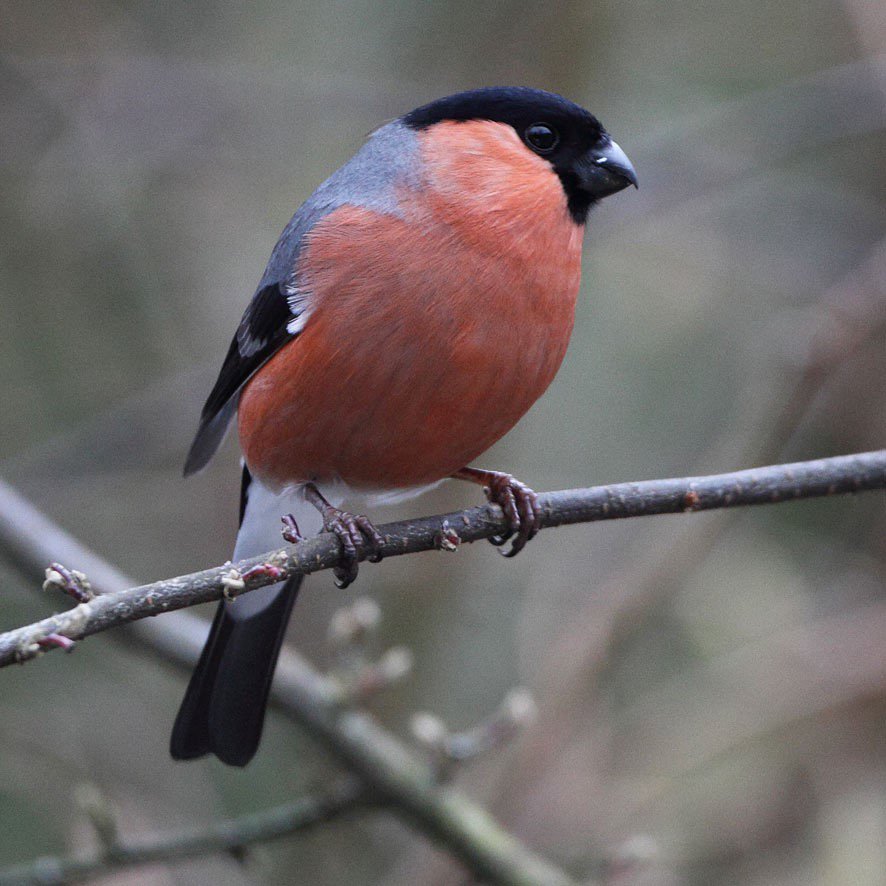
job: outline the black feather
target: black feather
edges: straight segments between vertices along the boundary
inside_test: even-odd
[[[402,116],[403,123],[415,129],[424,129],[444,120],[461,121],[480,119],[505,123],[520,131],[535,122],[548,121],[577,130],[586,138],[596,140],[604,130],[597,118],[580,106],[557,94],[527,87],[485,87],[443,97],[418,108]]]
[[[229,603],[220,602],[205,646],[194,672],[176,718],[170,742],[171,757],[180,760],[193,759],[212,752],[225,764],[244,767],[254,755],[260,742],[270,687],[291,611],[303,576],[295,576],[280,586],[270,603],[256,615],[244,620],[234,620],[228,611]]]
[[[185,463],[184,474],[188,476],[204,467],[220,444],[234,411],[239,393],[251,376],[284,344],[297,335],[288,331],[288,324],[297,316],[287,299],[286,284],[278,282],[260,288],[254,296],[243,317],[229,348],[215,384],[202,410],[199,426]]]
[[[251,593],[268,595],[268,602],[252,615],[234,617],[230,611],[237,603],[220,602],[199,661],[193,673],[174,725],[169,750],[174,759],[188,760],[213,752],[222,762],[236,766],[245,766],[255,753],[260,742],[269,691],[291,611],[303,576],[295,576],[285,582]],[[248,470],[244,465],[241,501],[245,503],[251,478]]]
[[[248,491],[252,481],[251,475],[247,466],[244,461],[242,466],[241,479],[241,484],[238,515],[238,526],[242,526],[245,515],[248,498]]]

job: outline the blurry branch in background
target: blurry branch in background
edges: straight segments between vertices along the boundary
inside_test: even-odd
[[[486,811],[452,788],[440,785],[433,768],[361,709],[342,704],[349,699],[341,677],[341,661],[337,661],[331,675],[321,674],[292,648],[283,647],[271,691],[271,704],[299,725],[358,778],[375,803],[382,804],[427,837],[444,847],[479,879],[504,886],[569,886],[575,882],[502,829]],[[0,482],[0,551],[24,577],[32,576],[54,557],[78,563],[89,576],[93,587],[109,592],[135,583],[78,541],[9,487]],[[127,640],[135,638],[165,660],[190,670],[196,663],[207,634],[207,622],[179,611],[159,620],[142,620],[127,626]],[[377,617],[363,601],[334,616],[331,628],[330,644],[355,647],[363,644]],[[341,651],[342,660],[354,660],[354,651]]]
[[[129,867],[171,862],[225,852],[242,862],[250,845],[294,834],[358,810],[369,811],[384,808],[378,797],[366,790],[361,781],[352,777],[325,791],[255,813],[191,829],[139,839],[125,839],[120,832],[113,806],[92,784],[80,785],[73,798],[91,825],[99,848],[89,852],[63,857],[43,857],[0,870],[0,886],[45,886],[83,881]],[[330,624],[330,643],[335,649],[335,663],[329,675],[340,690],[339,704],[346,705],[360,704],[408,674],[412,654],[395,646],[374,661],[369,653],[370,641],[380,622],[382,612],[374,601],[362,598],[335,613]],[[434,719],[444,740],[430,749],[417,728],[412,728],[417,741],[433,753],[434,761],[442,764],[433,773],[441,782],[455,766],[501,747],[514,736],[533,714],[534,703],[526,690],[514,690],[495,713],[473,728],[462,733],[449,733],[440,721],[425,714],[416,715],[415,721]],[[541,883],[569,881],[530,880]]]
[[[99,842],[99,849],[88,854],[39,858],[27,863],[0,870],[0,883],[4,886],[48,886],[52,884],[68,884],[100,877],[125,868],[173,861],[219,853],[228,853],[240,860],[251,845],[294,834],[331,821],[356,808],[367,799],[359,783],[350,778],[331,790],[255,813],[173,833],[130,841],[122,839],[117,832],[112,809],[94,789],[88,789],[88,795],[80,797],[81,807],[90,819]]]
[[[458,858],[477,876],[490,882],[520,886],[564,886],[575,881],[501,829],[489,814],[453,789],[441,784],[439,776],[457,759],[466,759],[496,745],[530,716],[531,701],[511,698],[501,710],[473,730],[452,734],[438,719],[427,716],[417,734],[438,759],[433,764],[423,761],[362,710],[349,706],[362,675],[381,666],[383,678],[369,683],[386,686],[408,670],[408,654],[400,651],[371,663],[365,652],[365,636],[377,621],[377,614],[361,601],[335,618],[330,639],[338,646],[338,673],[322,675],[290,649],[283,650],[271,698],[356,774],[375,802],[387,804]],[[704,477],[646,481],[540,495],[544,527],[600,520],[751,505],[886,488],[886,450]],[[145,586],[101,593],[61,615],[0,635],[0,666],[37,656],[42,649],[132,621],[277,581],[283,575],[326,570],[338,562],[337,541],[320,536],[259,558]],[[52,560],[47,580],[50,588],[61,587],[68,593],[124,587],[133,583],[82,546],[6,486],[0,484],[0,547],[26,576]],[[381,526],[386,556],[440,548],[456,528],[461,541],[475,541],[504,531],[504,520],[498,507],[485,506],[456,513]],[[190,666],[197,658],[207,628],[197,619],[180,613],[158,622],[133,624],[136,635],[161,654]],[[62,558],[83,568],[79,573],[60,565]],[[342,666],[357,680],[341,678]]]
[[[767,438],[758,445],[766,452],[779,450],[794,433],[817,396],[839,368],[849,359],[855,357],[881,336],[886,328],[886,240],[880,240],[857,266],[827,290],[807,311],[809,315],[806,324],[810,332],[805,354],[795,362],[797,378],[793,389],[776,421],[771,424]]]
[[[830,613],[784,628],[682,671],[678,679],[671,679],[631,704],[624,713],[620,728],[627,743],[642,735],[636,746],[643,760],[674,775],[666,784],[657,781],[652,789],[663,795],[674,789],[680,775],[696,773],[715,761],[726,759],[730,752],[824,712],[845,710],[868,699],[880,699],[886,686],[886,656],[883,649],[886,636],[886,600],[876,600],[845,611]],[[715,718],[721,728],[711,731],[704,726]],[[681,737],[692,735],[691,743]]]
[[[768,351],[762,364],[766,379],[754,378],[745,393],[737,399],[736,418],[714,442],[702,463],[715,464],[725,461],[761,462],[777,460],[806,420],[826,386],[849,360],[878,343],[886,328],[886,240],[879,241],[854,268],[803,309],[785,318],[783,325],[767,336]],[[688,564],[700,564],[738,512],[724,510],[717,519],[687,524],[669,544],[638,544],[639,555],[623,561],[600,581],[585,607],[575,612],[545,657],[539,681],[545,701],[538,720],[521,744],[521,781],[502,785],[497,803],[503,808],[520,803],[524,792],[531,790],[534,778],[544,771],[553,748],[557,753],[572,731],[569,724],[578,709],[574,699],[583,696],[601,671],[612,649],[685,574]],[[844,69],[837,69],[839,83]]]
[[[604,520],[775,503],[886,487],[886,450],[759,468],[711,476],[644,481],[540,494],[543,528]],[[125,623],[225,597],[230,598],[295,574],[308,574],[336,567],[340,554],[337,540],[327,533],[248,560],[98,596],[63,613],[0,635],[0,667],[26,661],[55,646],[70,648],[70,642]],[[460,542],[471,542],[506,533],[507,524],[499,507],[490,505],[451,513],[378,526],[384,541],[381,551],[385,557],[451,547],[454,532]],[[58,583],[59,563],[55,563],[46,579],[51,584]]]
[[[443,721],[433,714],[422,712],[413,716],[410,726],[414,739],[429,752],[439,780],[448,780],[457,765],[485,754],[499,747],[511,739],[524,727],[536,719],[537,709],[529,690],[519,688],[511,691],[496,711],[472,728],[459,732],[451,732]]]
[[[391,647],[374,660],[369,653],[369,640],[376,631],[381,619],[381,610],[376,602],[367,598],[359,598],[350,606],[339,609],[332,617],[328,634],[328,642],[333,654],[333,663],[327,675],[340,687],[341,701],[355,704],[364,703],[378,693],[403,679],[411,672],[413,663],[411,651],[404,647]]]
[[[776,461],[808,416],[821,392],[846,362],[882,337],[886,326],[886,240],[882,240],[853,269],[804,310],[785,319],[786,335],[772,337],[772,351],[765,363],[766,381],[754,379],[737,405],[737,418],[714,443],[704,460],[707,464],[736,459],[746,462]],[[570,696],[562,688],[568,683],[587,682],[589,672],[599,667],[623,623],[632,623],[685,572],[685,562],[699,563],[719,537],[733,513],[721,513],[719,521],[708,521],[703,525],[687,523],[681,537],[666,547],[651,547],[638,557],[625,562],[602,584],[586,612],[576,612],[550,657],[557,671],[558,689],[550,694],[556,699]],[[599,599],[610,601],[610,609],[605,619],[599,604]],[[571,672],[563,673],[562,661],[573,662]],[[797,339],[806,342],[802,352],[797,354]],[[595,644],[588,641],[592,634],[599,639]],[[779,384],[772,384],[773,375],[779,379]],[[546,715],[542,722],[552,722]]]

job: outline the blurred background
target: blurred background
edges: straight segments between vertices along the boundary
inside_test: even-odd
[[[482,464],[512,471],[539,490],[715,471],[882,447],[886,428],[886,6],[876,0],[517,2],[235,2],[147,3],[0,2],[0,475],[128,574],[149,581],[217,564],[229,557],[237,518],[238,454],[232,440],[205,473],[184,483],[179,473],[202,403],[276,238],[298,204],[382,122],[440,95],[480,85],[525,84],[559,91],[597,113],[636,164],[641,188],[604,203],[591,218],[576,331],[564,367],[547,395]],[[639,840],[656,849],[648,866],[622,882],[658,884],[886,884],[886,497],[873,494],[762,509],[591,525],[546,532],[516,561],[503,561],[487,544],[365,567],[355,588],[337,592],[328,573],[309,580],[293,619],[289,641],[323,667],[330,614],[357,596],[369,595],[383,607],[382,645],[405,644],[415,653],[414,675],[373,705],[382,722],[402,736],[414,710],[430,710],[458,729],[480,720],[516,685],[529,687],[539,704],[539,719],[513,745],[464,769],[455,781],[532,847],[579,875]],[[78,784],[93,783],[115,804],[125,834],[140,834],[263,808],[328,782],[337,769],[323,751],[274,712],[259,756],[242,772],[209,760],[174,766],[166,742],[187,675],[111,631],[84,643],[73,654],[2,672],[0,699],[0,865],[84,846],[88,831],[70,798]],[[219,856],[107,878],[106,883],[457,884],[464,869],[392,817],[372,814],[256,849],[244,864]],[[31,621],[62,607],[0,560],[0,630]],[[476,490],[452,483],[377,519],[478,504]]]

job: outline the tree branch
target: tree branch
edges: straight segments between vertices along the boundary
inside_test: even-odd
[[[235,853],[253,844],[293,834],[330,821],[353,809],[365,798],[362,787],[354,779],[341,784],[337,789],[322,795],[310,796],[266,810],[176,833],[107,846],[87,855],[64,857],[45,857],[0,871],[0,885],[9,886],[47,886],[79,882],[108,874],[123,868],[171,861],[224,852]]]
[[[272,701],[335,755],[373,791],[422,832],[443,845],[480,878],[510,886],[567,886],[574,881],[499,827],[492,817],[455,789],[437,784],[430,766],[415,755],[364,711],[343,707],[336,686],[290,649],[283,649],[272,691]],[[648,481],[553,493],[541,497],[545,527],[600,520],[784,501],[886,487],[886,450],[700,478]],[[58,527],[9,488],[0,483],[0,545],[26,576],[55,559],[84,570],[97,590],[116,589],[63,614],[0,636],[0,663],[9,664],[42,632],[60,632],[75,639],[121,623],[221,597],[226,566],[130,590],[117,590],[133,583]],[[432,549],[438,545],[445,521],[466,542],[476,541],[504,530],[500,509],[488,506],[381,527],[387,556]],[[169,659],[190,667],[196,661],[206,634],[205,622],[180,612],[160,621],[139,621],[131,628],[141,640]],[[279,567],[288,573],[317,571],[335,565],[338,553],[334,540],[319,537],[287,549]],[[240,563],[242,572],[268,557]],[[257,575],[249,589],[273,580]],[[80,609],[71,622],[63,620]]]
[[[796,500],[886,487],[886,450],[754,469],[704,477],[644,481],[549,493],[540,496],[544,527],[659,514],[689,512]],[[75,640],[132,621],[255,589],[294,574],[308,574],[334,567],[339,561],[338,542],[327,533],[296,545],[239,563],[234,570],[228,565],[103,595],[57,615],[0,635],[0,667],[23,662],[52,647],[51,638]],[[503,515],[497,506],[488,505],[448,514],[383,525],[378,529],[386,541],[381,552],[387,557],[435,549],[452,542],[454,532],[462,542],[473,542],[505,531]],[[273,569],[254,569],[272,563]]]
[[[537,855],[506,831],[484,810],[454,788],[440,785],[432,767],[376,722],[367,712],[343,706],[339,688],[291,648],[283,647],[271,691],[271,703],[312,736],[362,781],[366,788],[406,822],[460,860],[477,878],[502,886],[575,886],[575,882],[550,862]],[[77,563],[89,575],[93,588],[103,592],[131,586],[134,582],[57,525],[7,485],[0,481],[0,549],[25,577],[30,577],[55,557]],[[191,670],[198,659],[209,627],[205,621],[189,613],[175,612],[161,620],[145,619],[131,624],[126,631],[166,660]]]

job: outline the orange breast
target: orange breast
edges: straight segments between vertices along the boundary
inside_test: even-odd
[[[403,488],[437,481],[472,461],[510,429],[550,384],[563,358],[572,328],[580,270],[581,229],[569,219],[562,187],[549,165],[522,146],[511,127],[485,122],[436,125],[421,135],[425,187],[402,194],[403,219],[345,205],[316,225],[301,255],[298,273],[312,294],[312,313],[303,332],[271,358],[242,391],[239,409],[240,440],[248,464],[266,483],[281,484],[338,478],[357,488]]]

